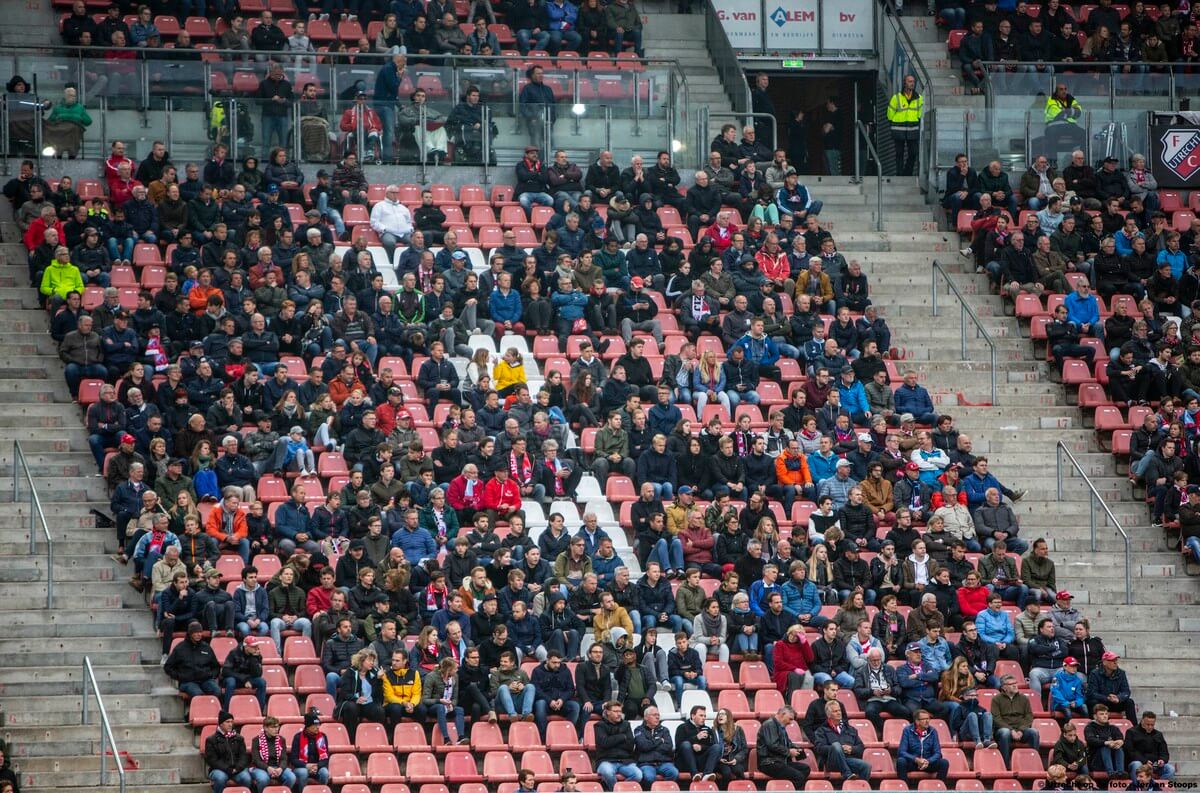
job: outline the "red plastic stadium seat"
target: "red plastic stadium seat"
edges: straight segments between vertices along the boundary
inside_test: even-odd
[[[284,641],[284,661],[289,666],[297,666],[301,664],[319,664],[320,660],[316,653],[311,639],[303,636],[291,636]]]
[[[439,783],[443,778],[437,762],[435,755],[429,752],[413,752],[407,756],[405,769],[408,782],[413,784],[434,783]]]
[[[366,774],[369,784],[401,783],[406,779],[401,772],[396,755],[388,751],[379,751],[369,754],[367,763]],[[337,779],[331,775],[333,782]]]
[[[331,754],[329,761],[329,768],[331,781],[336,784],[367,783],[367,778],[363,773],[358,759],[354,754]]]
[[[484,757],[483,764],[483,774],[489,783],[502,782],[515,782],[517,778],[517,769],[511,754],[506,751],[488,751]],[[447,776],[453,782],[455,778],[451,775],[449,757],[447,763]],[[474,760],[472,757],[472,770],[474,767]]]
[[[452,751],[446,756],[445,765],[445,778],[451,784],[460,784],[468,782],[482,782],[484,778],[478,771],[475,758],[471,753],[462,751]],[[515,781],[515,767],[512,774]],[[507,756],[509,760],[511,764],[511,756]]]

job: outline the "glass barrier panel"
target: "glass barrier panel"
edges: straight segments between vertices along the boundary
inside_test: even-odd
[[[1038,95],[1042,95],[1041,104],[1044,105],[1045,98],[1053,90],[1053,76],[1045,66],[1038,70],[1033,67],[1016,66],[1003,68],[994,66],[989,68],[987,86],[994,107],[1013,107],[1028,108]]]

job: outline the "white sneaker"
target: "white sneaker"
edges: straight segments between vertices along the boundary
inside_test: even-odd
[[[968,246],[959,250],[961,256],[969,258],[973,255],[972,247]]]
[[[164,666],[168,659],[168,654],[163,654],[161,655],[160,662],[160,666]]]
[[[674,688],[672,683],[668,681],[665,681],[659,685],[661,685],[664,691],[669,692],[673,692]]]

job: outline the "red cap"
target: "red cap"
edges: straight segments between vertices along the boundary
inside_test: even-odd
[[[1065,590],[1061,590],[1056,593],[1056,600],[1069,600],[1073,599],[1073,595],[1069,591]]]
[[[407,410],[403,410],[396,413],[396,420],[405,419],[411,419],[411,415]]]
[[[1120,656],[1116,653],[1112,651],[1107,651],[1102,654],[1102,661],[1113,661],[1118,660]]]
[[[135,444],[135,438],[130,434],[126,433],[120,436],[120,442],[123,444]]]
[[[1078,660],[1072,656],[1067,656],[1063,662],[1064,666],[1078,666]]]
[[[905,465],[906,470],[913,471],[920,471],[920,466],[915,462],[910,462]]]
[[[631,277],[631,286],[634,288],[641,288],[644,286],[644,282],[643,278],[638,276]]]

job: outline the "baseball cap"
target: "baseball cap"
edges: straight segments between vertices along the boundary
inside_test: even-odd
[[[319,169],[316,174],[317,178],[329,177],[330,173],[325,169]]]
[[[1067,656],[1063,662],[1064,666],[1078,666],[1078,660],[1072,656]]]
[[[850,467],[851,465],[850,461],[844,458],[838,460],[835,467],[837,468],[846,467]]]
[[[1056,600],[1069,600],[1073,599],[1073,594],[1066,590],[1061,590],[1056,593]]]
[[[268,183],[266,190],[269,193],[275,193],[280,191],[279,185],[275,183]]]
[[[452,253],[451,258],[457,260],[464,260],[468,258],[467,253],[461,250],[457,250]]]
[[[905,653],[914,652],[923,652],[918,642],[911,642],[906,646]]]
[[[120,435],[120,442],[123,444],[131,444],[135,443],[135,437],[128,433]]]
[[[1111,651],[1107,651],[1102,654],[1102,661],[1114,661],[1119,659],[1121,657],[1115,652]]]
[[[638,289],[643,288],[644,284],[643,278],[638,276],[634,276],[631,280],[631,286]]]
[[[690,486],[684,485],[677,489],[676,492],[678,494],[690,494],[694,491]]]
[[[904,413],[899,417],[902,423],[915,421],[915,416],[911,413]]]
[[[916,471],[920,471],[920,466],[914,462],[910,462],[905,465],[905,470]]]
[[[403,410],[396,413],[396,420],[407,419],[411,419],[411,414],[407,410]]]
[[[403,396],[403,392],[400,388],[396,387],[391,387],[388,391],[388,396]]]
[[[873,442],[872,436],[868,433],[859,433],[856,439],[860,442],[869,443]]]

